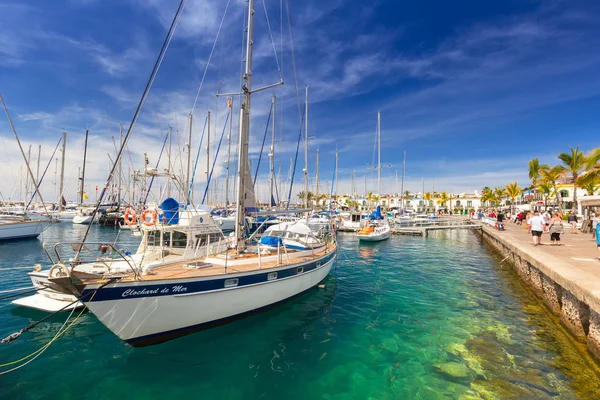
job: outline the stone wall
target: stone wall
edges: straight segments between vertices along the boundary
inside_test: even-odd
[[[595,358],[600,361],[600,309],[594,296],[587,294],[578,288],[574,282],[570,281],[556,273],[552,268],[521,250],[489,228],[485,227],[482,231],[483,239],[503,257],[504,261],[511,265],[514,271],[546,305],[552,312],[559,316],[562,323],[577,339],[583,342],[587,342],[588,349]]]

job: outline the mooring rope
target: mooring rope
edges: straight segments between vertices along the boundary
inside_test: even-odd
[[[0,367],[4,367],[16,364],[30,358],[28,361],[14,368],[4,371],[0,371],[0,376],[16,370],[20,369],[39,357],[50,345],[60,337],[69,329],[73,326],[85,311],[87,307],[84,304],[84,307],[75,319],[65,328],[65,326],[73,314],[76,308],[74,307],[65,321],[57,333],[48,343],[37,350],[22,358],[8,363],[0,364]],[[89,294],[70,303],[59,310],[52,313],[38,321],[31,324],[21,330],[10,335],[4,339],[0,340],[0,344],[9,343],[20,336],[23,333],[29,330],[72,305],[80,301],[89,295]],[[118,278],[109,279],[91,293],[90,302],[91,302],[98,291]]]

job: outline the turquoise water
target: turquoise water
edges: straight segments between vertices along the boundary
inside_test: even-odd
[[[89,313],[83,314],[74,326],[32,363],[19,370],[0,377],[0,399],[152,399],[177,398],[226,399],[526,399],[600,399],[598,366],[587,355],[584,345],[574,342],[561,326],[483,244],[475,233],[442,231],[427,238],[397,237],[381,243],[362,245],[350,234],[340,234],[338,260],[323,289],[314,289],[303,296],[273,310],[228,325],[155,346],[137,349],[122,343]],[[0,345],[0,364],[21,358],[47,343],[64,322],[65,314],[39,326],[10,344]],[[40,240],[0,244],[0,269],[44,261]],[[18,309],[4,301],[0,302],[0,337],[7,335],[44,316],[41,312]],[[72,240],[85,228],[58,223],[45,232],[46,240]],[[1,270],[0,291],[28,284],[24,270]],[[94,228],[92,240],[114,240],[116,231],[111,228]],[[120,234],[124,249],[134,250],[137,241],[128,232]]]

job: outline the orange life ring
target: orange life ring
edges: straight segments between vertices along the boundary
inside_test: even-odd
[[[156,210],[152,210],[148,209],[143,212],[141,216],[141,220],[145,226],[150,226],[155,225],[158,218]],[[149,221],[147,218],[148,214],[150,214],[151,218]]]
[[[124,216],[124,220],[126,224],[130,226],[134,225],[137,221],[137,216],[135,210],[128,208],[125,213]]]

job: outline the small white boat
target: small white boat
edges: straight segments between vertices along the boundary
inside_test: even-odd
[[[0,241],[7,240],[32,238],[36,238],[42,233],[44,226],[44,222],[40,220],[32,220],[19,217],[14,217],[0,216]]]
[[[385,240],[389,238],[391,234],[391,230],[389,224],[386,220],[371,220],[359,231],[357,235],[360,241],[367,241],[372,242],[381,241]]]
[[[79,214],[75,216],[74,215],[72,222],[75,224],[90,224],[94,218],[90,215]]]

